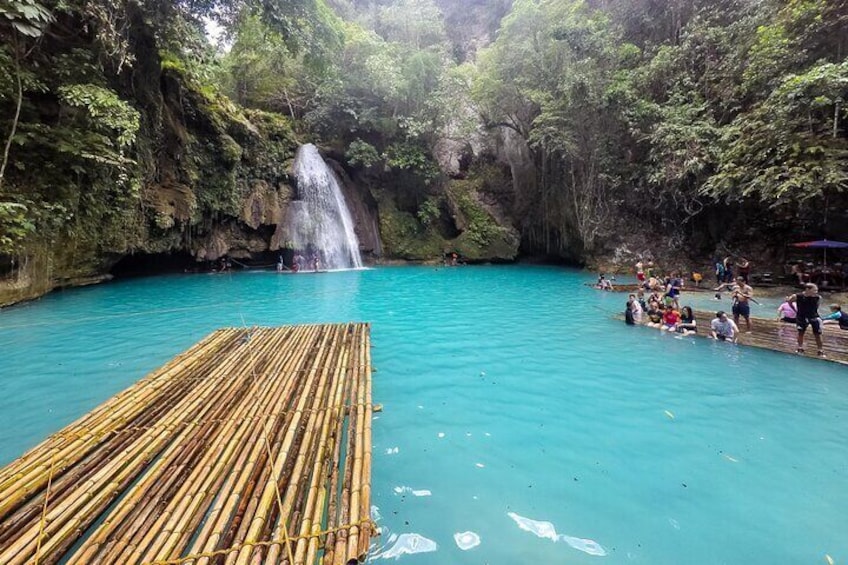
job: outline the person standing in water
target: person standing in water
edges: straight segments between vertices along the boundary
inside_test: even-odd
[[[804,354],[804,339],[807,327],[811,326],[812,330],[818,349],[818,357],[825,357],[821,335],[822,331],[822,321],[819,315],[818,310],[820,302],[820,298],[817,285],[810,283],[806,283],[803,292],[796,294],[795,302],[797,313],[798,346],[795,353]]]
[[[744,317],[746,324],[746,329],[749,334],[752,330],[750,318],[750,306],[749,301],[759,304],[753,297],[753,288],[746,284],[741,276],[738,276],[735,283],[725,283],[716,288],[715,291],[721,291],[725,286],[730,286],[731,290],[732,306],[732,312],[734,321],[738,326],[740,317]]]

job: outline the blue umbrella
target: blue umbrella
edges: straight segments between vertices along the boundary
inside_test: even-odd
[[[822,240],[818,240],[802,242],[791,244],[793,247],[804,248],[820,248],[824,250],[824,265],[826,268],[827,254],[827,249],[848,249],[848,243],[824,239]]]

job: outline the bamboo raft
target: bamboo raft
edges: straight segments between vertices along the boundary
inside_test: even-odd
[[[343,565],[364,560],[376,529],[370,518],[371,429],[372,420],[370,330],[366,323],[268,328],[221,329],[0,470],[0,563],[6,565],[43,564],[218,564],[237,565],[267,563]]]
[[[740,318],[739,326],[740,332],[737,343],[742,345],[756,347],[796,355],[797,341],[797,331],[795,325],[781,322],[777,320],[751,317],[752,329],[750,333],[746,333],[745,319]],[[824,360],[848,365],[848,331],[840,330],[836,325],[825,325],[822,337],[825,352],[827,356]],[[715,312],[699,310],[693,312],[698,323],[697,336],[709,338],[710,323],[715,317]],[[805,338],[805,352],[804,356],[819,359],[812,329],[808,327]],[[647,323],[647,316],[643,314],[643,324]],[[728,316],[733,318],[729,312]]]

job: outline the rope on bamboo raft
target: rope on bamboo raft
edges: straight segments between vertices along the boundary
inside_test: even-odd
[[[268,459],[271,470],[276,466],[276,459],[273,455],[268,437],[267,419],[262,419],[263,435],[263,439],[268,455]],[[288,534],[288,529],[284,522],[282,530],[288,557],[290,565],[294,563],[293,556]],[[251,346],[252,340],[247,342],[247,348],[249,352],[251,364],[251,375],[253,382],[257,381],[256,366],[256,360]],[[283,516],[283,504],[278,482],[274,481],[276,499],[278,504],[279,511],[283,520],[286,520]]]
[[[47,519],[47,511],[49,500],[50,492],[52,485],[53,474],[55,466],[55,459],[51,459],[51,466],[46,489],[44,502],[43,504],[39,528],[38,540],[34,560],[34,565],[38,565],[40,558],[42,542]]]
[[[191,357],[182,355],[84,417],[41,444],[3,472],[6,487],[13,494],[25,485],[27,494],[16,498],[21,502],[5,505],[10,513],[0,529],[19,538],[8,555],[10,562],[23,564],[27,556],[43,553],[50,563],[63,554],[113,499],[135,482],[130,499],[144,502],[117,507],[75,555],[74,563],[127,562],[119,557],[138,563],[181,555],[226,555],[229,564],[235,557],[233,548],[251,548],[239,553],[255,562],[265,547],[277,556],[284,542],[290,564],[314,563],[319,539],[349,528],[348,558],[365,554],[356,550],[356,535],[367,550],[369,523],[355,519],[367,517],[370,470],[370,414],[378,407],[371,405],[368,325],[312,325],[310,331],[264,330],[261,340],[251,344],[254,331],[215,332],[219,346]],[[345,419],[361,421],[350,428],[356,432],[357,485],[346,485],[345,493],[361,492],[361,496],[342,502],[359,510],[319,528],[326,514],[327,466],[336,447],[346,442],[336,431]],[[208,511],[219,517],[217,526],[203,525]],[[171,385],[180,387],[180,401],[171,401]],[[312,430],[304,436],[299,432],[282,442],[300,425]],[[359,383],[342,395],[341,383]],[[282,487],[297,493],[282,501]],[[213,439],[218,448],[205,447],[204,438]],[[196,565],[209,564],[209,557],[200,557]],[[46,454],[50,461],[50,475],[45,474]],[[247,462],[246,473],[232,474]],[[153,450],[143,447],[151,440],[156,443]],[[276,462],[273,453],[290,458]],[[256,513],[263,485],[266,492]],[[180,557],[176,562],[188,563],[191,557]],[[254,455],[263,451],[269,456],[256,459]],[[258,475],[249,469],[267,469]],[[186,376],[171,378],[179,370]],[[231,379],[217,379],[227,373]]]
[[[101,439],[110,435],[116,435],[130,431],[161,431],[174,432],[184,427],[223,423],[235,423],[258,422],[285,415],[297,413],[304,414],[318,413],[340,409],[348,410],[361,407],[366,408],[370,407],[378,412],[381,405],[363,402],[359,403],[336,405],[319,408],[309,408],[290,410],[284,410],[259,416],[255,416],[240,418],[215,418],[186,421],[166,425],[138,426],[127,426],[94,434],[89,436],[85,433],[77,432],[66,434],[56,434],[52,437],[59,439],[78,439],[82,437],[88,437],[92,439]],[[49,469],[49,465],[38,465],[33,468]],[[23,473],[18,473],[10,478],[20,478]]]
[[[333,528],[307,534],[288,536],[284,539],[264,540],[249,542],[245,542],[230,547],[217,550],[193,554],[171,559],[167,559],[145,562],[141,565],[182,565],[191,561],[203,558],[210,558],[228,555],[239,551],[243,548],[252,548],[261,547],[282,546],[288,543],[303,540],[320,539],[330,534],[334,534],[342,531],[346,531],[354,527],[368,526],[376,531],[377,525],[371,518],[365,518],[356,523],[347,524]]]

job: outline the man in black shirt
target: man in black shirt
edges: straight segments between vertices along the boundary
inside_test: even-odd
[[[797,322],[798,336],[798,346],[797,353],[802,354],[804,353],[803,345],[805,333],[808,326],[811,326],[818,349],[818,354],[821,358],[825,356],[823,349],[821,334],[821,326],[822,322],[819,316],[818,310],[820,299],[817,286],[812,283],[806,283],[804,291],[796,295]]]

